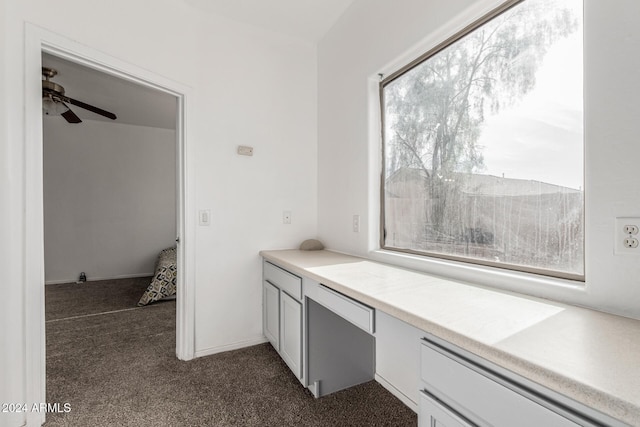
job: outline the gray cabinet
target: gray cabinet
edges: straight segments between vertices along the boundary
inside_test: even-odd
[[[375,339],[376,353],[375,357],[376,369],[376,379],[386,388],[414,411],[418,412],[419,393],[420,349],[420,338],[425,334],[421,330],[381,311],[376,309],[376,326]]]
[[[264,334],[303,385],[317,398],[374,378],[418,413],[420,426],[437,427],[512,427],[543,426],[547,427],[598,426],[622,427],[627,425],[574,399],[526,377],[528,370],[518,370],[518,374],[501,365],[501,360],[519,363],[516,355],[511,359],[498,357],[492,362],[438,336],[442,332],[455,329],[455,318],[434,321],[428,333],[393,316],[411,315],[409,311],[403,311],[404,305],[394,305],[395,294],[390,292],[387,300],[386,287],[378,286],[383,277],[377,273],[372,284],[375,290],[386,289],[384,293],[369,294],[361,285],[360,279],[351,287],[349,279],[328,281],[323,286],[325,259],[315,268],[298,265],[298,258],[287,256],[270,258],[285,268],[265,260],[263,266],[264,313],[263,322]],[[357,269],[329,271],[337,277],[359,274]],[[499,354],[502,347],[485,343],[488,354]],[[313,272],[312,277],[301,277],[286,270],[288,266],[305,276],[305,271]],[[536,368],[525,360],[526,365],[513,366]],[[475,352],[483,347],[469,345]],[[380,312],[389,307],[389,313]],[[424,317],[428,325],[432,321]]]
[[[263,285],[263,333],[277,351],[280,351],[279,341],[280,319],[280,293],[279,289],[268,282],[264,280]]]
[[[263,261],[263,333],[295,375],[304,385],[302,356],[303,346],[303,329],[302,324],[303,316],[302,293],[302,285],[301,278],[269,262]]]
[[[283,359],[298,378],[302,378],[302,304],[294,299],[286,293],[282,291],[280,301],[280,354]]]
[[[560,427],[591,426],[596,425],[583,418],[572,408],[562,405],[548,397],[547,393],[532,392],[530,388],[523,386],[521,380],[514,374],[497,373],[479,358],[472,359],[470,354],[461,355],[429,340],[423,340],[421,348],[421,374],[420,425],[434,427],[434,419],[449,427],[444,417],[453,417],[448,419],[452,426],[535,427],[543,426]]]
[[[308,344],[307,365],[308,371],[307,376],[309,389],[315,397],[321,397],[346,388],[369,381],[374,378],[375,362],[375,348],[374,337],[359,326],[347,320],[334,310],[315,301],[311,296],[307,294],[307,340]],[[310,295],[316,295],[315,291]]]
[[[439,402],[434,398],[423,391],[420,394],[420,398],[419,427],[473,427],[475,426],[449,408]]]

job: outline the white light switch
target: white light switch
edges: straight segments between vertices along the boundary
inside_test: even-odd
[[[199,213],[199,225],[202,226],[209,226],[210,224],[210,219],[211,213],[210,215],[210,210],[200,210]]]
[[[356,215],[358,214],[354,215],[353,216],[352,224],[353,232],[354,232],[358,233],[360,230],[360,215]]]

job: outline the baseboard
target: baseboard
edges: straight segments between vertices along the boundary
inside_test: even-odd
[[[264,343],[269,341],[263,335],[249,340],[241,341],[226,345],[213,347],[201,350],[196,350],[195,355],[196,358],[215,354],[247,347]]]
[[[153,276],[154,272],[149,272],[147,273],[141,273],[121,275],[100,277],[91,277],[87,279],[87,282],[106,280],[126,279],[131,278],[148,277]],[[77,282],[77,278],[71,278],[73,279],[55,280],[45,281],[45,285],[50,285],[68,283],[72,283]]]
[[[401,401],[408,407],[416,413],[418,413],[419,409],[417,403],[412,401],[412,400],[400,391],[390,383],[378,374],[375,374],[375,380],[387,390]]]

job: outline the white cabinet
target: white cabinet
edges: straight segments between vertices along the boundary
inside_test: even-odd
[[[279,341],[280,319],[280,290],[267,281],[263,281],[263,326],[264,334],[276,350],[280,351]]]
[[[447,416],[454,417],[455,421],[450,421],[452,426],[464,426],[471,425],[501,427],[537,427],[541,426],[560,427],[590,426],[595,425],[583,418],[572,408],[562,405],[543,394],[532,391],[520,383],[521,379],[512,374],[505,376],[505,372],[498,374],[485,366],[481,359],[471,360],[469,355],[463,356],[426,339],[421,345],[421,377],[422,389],[420,403],[420,426],[434,427],[432,418],[449,427],[448,423],[443,421]]]
[[[376,379],[386,388],[414,411],[418,412],[419,393],[420,349],[420,338],[425,334],[421,330],[379,310],[376,310],[376,330],[375,335],[376,355],[375,359],[376,367]]]
[[[281,292],[280,303],[280,339],[280,354],[283,359],[298,378],[302,378],[302,304],[291,297],[286,292]]]
[[[295,375],[304,385],[302,356],[303,344],[303,331],[302,322],[303,316],[302,293],[302,285],[301,278],[271,263],[264,261],[263,266],[263,333],[290,368]]]

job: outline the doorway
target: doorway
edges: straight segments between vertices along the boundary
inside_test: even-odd
[[[71,416],[80,421],[83,411],[96,406],[86,396],[103,395],[115,400],[119,393],[107,387],[113,377],[136,378],[141,368],[132,369],[131,363],[145,358],[145,345],[163,356],[163,363],[172,358],[175,350],[176,231],[176,96],[141,86],[48,54],[43,54],[42,60],[47,102],[43,117],[43,163],[46,361],[47,402],[69,402]],[[50,413],[47,423],[61,422],[60,414]],[[133,361],[123,363],[123,358]]]
[[[179,360],[191,360],[194,356],[194,336],[193,247],[194,224],[185,214],[188,208],[190,199],[187,184],[188,167],[186,158],[188,117],[187,112],[191,97],[189,88],[181,84],[36,26],[26,24],[25,69],[26,82],[25,97],[26,113],[25,117],[26,223],[26,260],[25,271],[26,293],[26,350],[27,400],[33,402],[46,402],[45,328],[44,303],[44,285],[43,170],[42,104],[41,83],[42,54],[46,53],[125,80],[175,96],[177,100],[176,133],[177,183],[176,187],[177,201],[177,262],[176,355]],[[33,413],[28,415],[28,425],[44,422],[44,414]]]

